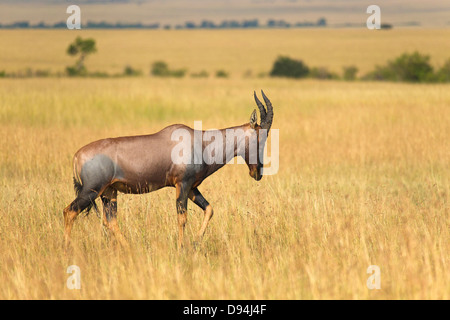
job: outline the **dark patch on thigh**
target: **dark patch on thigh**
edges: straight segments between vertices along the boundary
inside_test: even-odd
[[[82,191],[77,197],[71,204],[70,206],[70,210],[78,212],[81,212],[85,210],[90,211],[91,207],[94,206],[95,202],[94,202],[97,197],[98,193],[96,191],[88,190],[86,191]]]
[[[83,164],[80,174],[80,176],[83,186],[83,191],[92,190],[98,192],[105,186],[111,182],[115,178],[120,178],[123,174],[119,167],[109,157],[105,155],[99,154],[94,157]]]

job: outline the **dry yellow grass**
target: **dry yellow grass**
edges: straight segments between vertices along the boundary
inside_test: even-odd
[[[449,268],[450,132],[450,91],[448,85],[416,85],[381,83],[298,81],[265,78],[197,79],[155,79],[144,77],[115,79],[0,79],[0,189],[0,299],[116,299],[120,298],[185,299],[448,299],[450,290]],[[256,182],[250,178],[245,165],[230,165],[206,180],[199,188],[216,210],[201,247],[196,250],[190,245],[201,223],[202,212],[190,203],[186,236],[186,249],[179,255],[176,246],[177,229],[174,189],[166,189],[143,196],[119,195],[119,225],[132,246],[130,251],[119,250],[113,240],[103,235],[100,221],[94,213],[76,220],[73,234],[74,250],[72,254],[64,254],[62,210],[73,198],[71,157],[78,148],[91,141],[104,137],[154,132],[168,124],[179,122],[192,125],[194,120],[202,120],[205,129],[246,123],[254,106],[252,92],[262,87],[275,105],[274,128],[280,129],[280,172]],[[67,267],[73,263],[81,268],[81,291],[66,288]],[[381,290],[369,290],[366,286],[368,265],[378,265],[381,270]],[[102,36],[96,34],[101,49]]]

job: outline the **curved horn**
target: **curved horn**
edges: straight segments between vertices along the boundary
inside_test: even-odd
[[[267,113],[264,119],[264,120],[261,121],[261,126],[263,129],[267,129],[269,131],[272,124],[273,118],[273,109],[272,105],[270,101],[267,97],[261,89],[261,92],[264,100],[267,107]]]
[[[262,123],[266,117],[266,111],[264,106],[257,97],[255,90],[254,93],[254,98],[256,103],[258,107],[260,112],[260,116],[261,122]]]

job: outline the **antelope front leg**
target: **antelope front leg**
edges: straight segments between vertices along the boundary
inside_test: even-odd
[[[204,210],[204,217],[202,225],[198,233],[197,234],[197,241],[199,242],[201,241],[203,237],[209,222],[213,215],[213,211],[212,207],[208,202],[202,195],[197,188],[194,188],[189,194],[189,198],[197,205],[202,209]]]
[[[187,221],[187,198],[188,200],[186,189],[181,183],[176,185],[176,191],[177,195],[176,204],[178,219],[178,249],[180,250],[183,246],[183,238],[185,225]]]

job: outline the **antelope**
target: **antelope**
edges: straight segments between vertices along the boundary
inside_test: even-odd
[[[267,110],[254,92],[254,98],[260,113],[260,126],[257,122],[256,108],[252,113],[248,124],[217,130],[200,131],[181,124],[171,125],[154,134],[111,138],[95,141],[79,149],[73,157],[73,179],[76,198],[63,211],[65,230],[65,240],[66,248],[70,243],[70,235],[75,220],[82,211],[89,213],[92,207],[97,208],[95,201],[99,196],[103,205],[102,223],[107,230],[111,231],[118,242],[126,248],[127,242],[121,233],[117,221],[117,192],[128,194],[142,194],[152,192],[165,187],[176,187],[176,206],[178,221],[178,248],[183,247],[183,235],[187,217],[187,203],[189,199],[204,211],[203,223],[197,234],[197,242],[202,239],[208,224],[213,215],[213,208],[198,190],[199,185],[209,176],[224,166],[231,159],[238,156],[243,158],[249,169],[250,176],[257,181],[261,180],[263,173],[263,150],[273,119],[273,106],[262,90],[261,91]],[[173,150],[178,142],[172,138],[176,130],[187,132],[190,140],[188,145],[192,152],[189,160],[193,160],[194,149],[191,139],[200,134],[204,139],[208,136],[222,137],[222,141],[209,141],[201,140],[201,153],[212,143],[224,143],[227,139],[232,142],[231,148],[215,149],[221,151],[221,161],[209,162],[202,158],[200,162],[190,161],[183,163],[173,162]],[[249,144],[257,145],[258,150],[256,158],[250,154]],[[241,131],[243,135],[231,136],[231,132]]]

